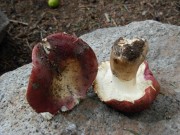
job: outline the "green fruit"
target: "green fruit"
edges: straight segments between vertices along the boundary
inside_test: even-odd
[[[58,7],[59,5],[59,0],[48,0],[48,3],[49,7],[54,8]]]

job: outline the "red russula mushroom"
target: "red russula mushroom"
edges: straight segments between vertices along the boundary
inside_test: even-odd
[[[113,44],[111,52],[110,61],[103,62],[99,67],[98,72],[96,79],[94,83],[94,89],[97,94],[102,101],[116,109],[120,111],[130,113],[135,112],[139,112],[149,107],[155,99],[160,89],[160,87],[149,68],[146,60],[145,62],[145,57],[148,51],[148,46],[147,42],[143,39],[138,39],[138,38],[130,40],[129,39],[125,39],[121,37]]]
[[[48,112],[54,115],[58,113],[59,110],[64,111],[71,110],[74,106],[78,104],[80,99],[84,99],[86,97],[86,93],[88,89],[92,84],[96,76],[98,68],[98,65],[96,57],[93,51],[87,43],[80,39],[67,34],[62,33],[58,33],[49,36],[41,41],[43,42],[37,44],[33,49],[32,56],[32,62],[33,66],[29,81],[26,97],[29,104],[37,113],[41,113]]]

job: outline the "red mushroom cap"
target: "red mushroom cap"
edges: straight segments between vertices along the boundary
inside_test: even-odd
[[[52,114],[56,114],[60,110],[64,111],[71,110],[77,103],[78,105],[79,99],[85,98],[87,90],[92,84],[96,76],[98,66],[97,59],[92,49],[84,41],[80,39],[67,34],[61,33],[56,33],[58,34],[53,34],[42,40],[42,42],[37,44],[34,48],[32,54],[32,62],[33,66],[29,81],[27,92],[27,100],[30,105],[35,111],[39,113],[44,112],[49,112]]]
[[[108,105],[116,109],[117,110],[119,110],[123,112],[128,113],[140,112],[150,107],[150,106],[153,102],[158,94],[160,90],[160,86],[156,79],[154,77],[152,73],[149,68],[148,64],[145,60],[144,63],[146,66],[144,72],[144,78],[147,80],[151,80],[152,82],[152,86],[150,86],[145,89],[145,93],[144,96],[143,96],[139,99],[134,101],[134,103],[127,101],[119,101],[115,99],[113,99],[109,101],[105,101],[107,105]]]
[[[126,113],[139,112],[149,107],[155,99],[160,90],[160,86],[154,77],[148,66],[148,64],[145,60],[148,49],[148,44],[146,40],[141,38],[127,39],[121,37],[115,41],[111,49],[110,61],[103,62],[99,67],[98,73],[96,79],[94,83],[94,89],[98,96],[99,96],[100,100],[118,110]]]

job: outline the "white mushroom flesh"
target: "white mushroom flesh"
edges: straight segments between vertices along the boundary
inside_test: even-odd
[[[120,80],[115,76],[112,73],[110,66],[110,62],[108,61],[104,62],[99,66],[99,68],[95,83],[95,92],[98,94],[102,101],[108,101],[114,99],[120,101],[128,101],[134,103],[134,101],[139,99],[145,95],[145,90],[151,86],[155,91],[155,89],[152,85],[152,81],[150,80],[146,80],[144,76],[144,72],[146,65],[143,63],[140,65],[135,78],[129,81],[124,81]]]

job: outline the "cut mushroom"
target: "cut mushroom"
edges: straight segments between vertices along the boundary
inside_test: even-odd
[[[27,100],[30,105],[36,112],[41,113],[48,112],[54,115],[58,113],[58,111],[66,111],[70,110],[79,103],[79,100],[86,98],[86,93],[88,89],[92,84],[96,76],[98,68],[97,60],[95,55],[92,49],[84,41],[80,39],[67,34],[62,33],[58,33],[49,36],[41,41],[43,42],[38,44],[33,48],[32,59],[33,66],[29,82],[26,96]]]
[[[147,42],[143,39],[138,39],[138,38],[130,40],[129,39],[125,39],[121,37],[113,44],[111,52],[110,61],[103,62],[99,67],[97,76],[93,86],[95,91],[101,100],[107,104],[120,111],[129,113],[134,112],[139,112],[149,107],[152,103],[156,97],[160,89],[160,87],[158,83],[154,77],[148,66],[148,64],[145,60],[146,55],[148,51],[148,46]]]

